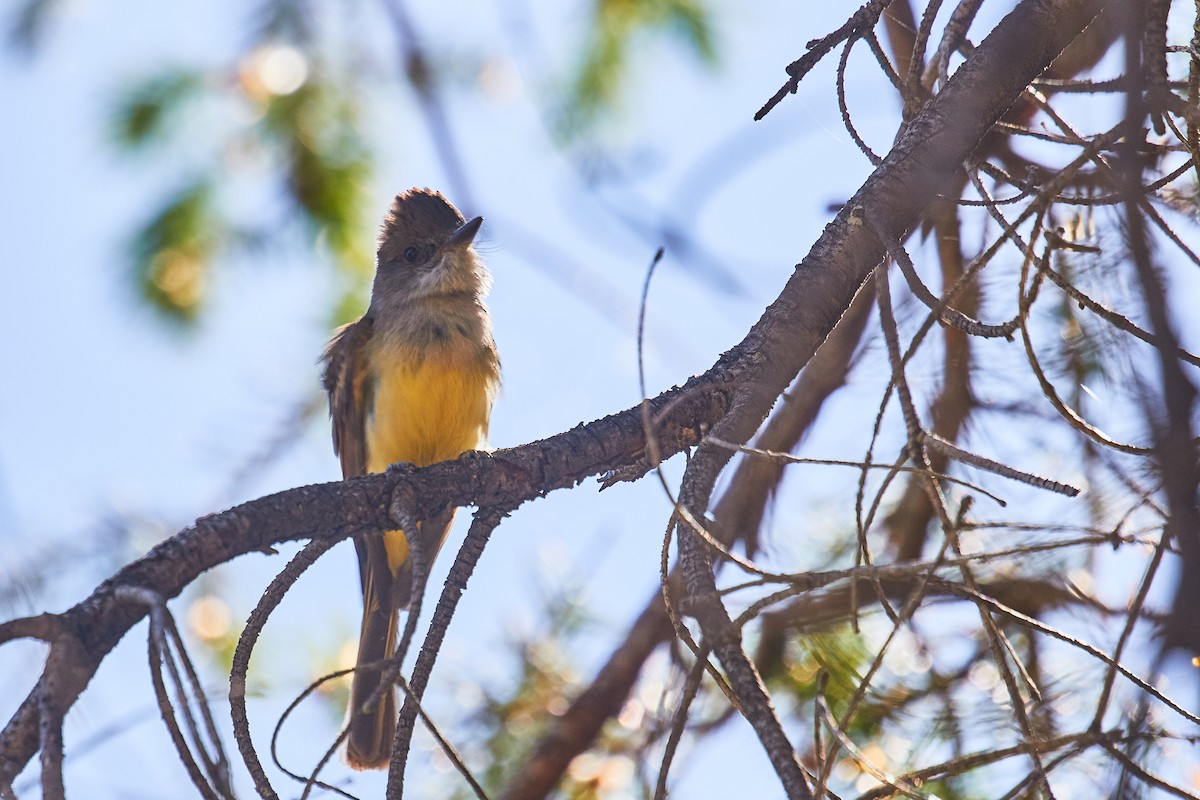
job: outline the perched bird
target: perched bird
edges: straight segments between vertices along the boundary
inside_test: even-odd
[[[489,312],[483,300],[490,286],[490,275],[472,244],[482,222],[481,216],[468,221],[437,191],[413,188],[396,196],[384,221],[378,243],[376,272],[369,306],[362,318],[337,330],[324,353],[324,388],[328,391],[334,444],[345,478],[381,472],[397,461],[422,466],[457,457],[465,451],[485,448],[492,405],[500,384],[500,366]],[[450,509],[418,523],[416,531],[367,532],[354,536],[364,602],[356,667],[351,686],[346,761],[357,770],[387,767],[397,718],[394,688],[389,686],[372,702],[381,680],[380,662],[394,654],[399,610],[407,608],[414,583],[408,536],[418,535],[426,562],[430,564],[446,538],[455,510]]]

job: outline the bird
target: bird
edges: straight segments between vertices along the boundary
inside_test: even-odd
[[[323,354],[323,385],[328,395],[334,446],[345,479],[384,471],[400,461],[421,467],[487,448],[491,410],[500,386],[500,363],[486,298],[492,278],[473,244],[483,217],[467,220],[439,191],[414,187],[395,196],[380,230],[370,302],[364,316],[336,330]],[[409,536],[418,536],[425,564],[432,564],[448,533],[456,510],[452,508],[416,523],[416,531],[359,532],[354,535],[363,605],[356,664],[351,685],[344,759],[355,770],[387,768],[397,719],[394,686],[381,687],[381,662],[391,656],[396,645],[399,612],[407,608],[414,588]]]

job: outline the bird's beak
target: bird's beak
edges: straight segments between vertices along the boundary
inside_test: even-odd
[[[476,217],[466,222],[455,231],[446,243],[445,247],[452,248],[465,247],[471,244],[480,228],[483,221],[483,217]]]

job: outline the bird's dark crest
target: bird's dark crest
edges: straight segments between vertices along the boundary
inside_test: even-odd
[[[385,259],[385,250],[404,247],[424,240],[447,237],[465,222],[463,215],[439,192],[426,188],[413,188],[396,195],[383,223],[379,239],[379,253],[381,261]]]

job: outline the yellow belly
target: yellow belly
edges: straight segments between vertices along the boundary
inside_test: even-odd
[[[366,413],[365,434],[368,473],[384,472],[392,463],[405,462],[423,466],[454,458],[465,451],[486,448],[490,413],[498,376],[479,358],[427,357],[416,364],[401,351],[378,351],[371,356],[370,372],[374,379],[371,404]],[[389,565],[394,572],[408,558],[408,545],[403,533],[396,531],[384,535]]]

